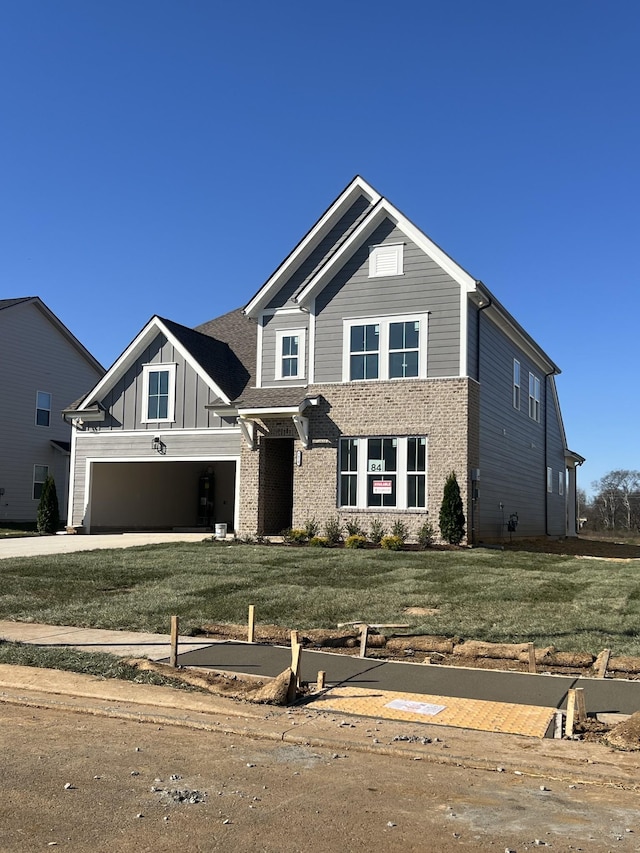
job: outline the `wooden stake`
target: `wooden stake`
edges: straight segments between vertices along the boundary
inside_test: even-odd
[[[170,648],[170,667],[177,668],[178,645],[179,623],[179,616],[171,616],[171,625]]]
[[[535,647],[534,643],[528,643],[529,668],[529,673],[537,673],[536,663],[535,652]]]
[[[301,651],[302,647],[300,643],[294,642],[291,647],[292,658],[291,667],[292,672],[295,676],[296,686],[300,686],[300,665]]]
[[[611,649],[604,649],[598,657],[598,665],[596,675],[597,678],[605,679],[606,673],[611,653]]]
[[[321,670],[317,673],[317,679],[316,688],[319,692],[325,688],[326,672]]]
[[[299,636],[299,632],[296,630],[291,630],[290,635],[291,640],[291,644],[292,648],[295,644],[299,644],[300,641]]]
[[[255,629],[255,606],[252,604],[250,604],[248,610],[248,643],[254,643]]]
[[[586,703],[584,691],[584,688],[575,688],[576,700],[576,720],[581,723],[585,722],[587,719]]]
[[[366,623],[361,626],[360,637],[360,657],[362,658],[366,657],[366,653],[368,638],[369,627]]]
[[[561,711],[556,711],[555,716],[554,739],[562,739],[563,716]]]
[[[574,728],[576,705],[576,691],[573,687],[568,690],[567,703],[567,710],[565,730],[565,737],[572,737]]]

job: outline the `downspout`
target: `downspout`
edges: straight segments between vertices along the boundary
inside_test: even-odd
[[[488,294],[486,303],[478,305],[477,318],[476,349],[476,380],[480,386],[480,356],[481,352],[480,341],[480,327],[481,329],[480,316],[481,312],[492,306],[492,298]],[[471,546],[476,545],[477,487],[477,482],[472,481],[471,486],[472,490],[470,506],[471,508]],[[482,282],[476,280],[476,286],[482,285]],[[480,462],[480,458],[478,456],[478,466]],[[479,442],[480,436],[477,437]],[[480,450],[478,444],[478,451]]]

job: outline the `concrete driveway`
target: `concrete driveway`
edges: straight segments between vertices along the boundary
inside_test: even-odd
[[[48,555],[100,549],[126,548],[138,546],[170,542],[194,541],[198,542],[211,537],[213,532],[188,533],[161,532],[151,533],[124,533],[85,535],[58,535],[0,539],[0,559],[14,557]]]

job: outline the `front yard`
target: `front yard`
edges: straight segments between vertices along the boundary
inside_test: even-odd
[[[496,642],[533,642],[538,646],[554,645],[558,650],[596,653],[606,647],[621,655],[640,655],[640,560],[608,560],[524,551],[476,550],[407,552],[367,551],[210,543],[185,543],[120,550],[89,552],[48,557],[9,559],[0,561],[0,619],[168,633],[171,614],[180,615],[182,632],[196,631],[206,623],[245,623],[249,604],[255,604],[257,621],[302,630],[356,620],[383,623],[409,623],[416,632]],[[408,608],[424,608],[427,615],[409,615]]]

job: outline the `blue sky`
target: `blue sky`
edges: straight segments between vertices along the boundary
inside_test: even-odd
[[[613,468],[640,468],[638,366],[638,204],[640,197],[640,4],[633,0],[606,3],[589,0],[409,0],[395,7],[377,0],[321,3],[134,0],[0,0],[0,298],[39,295],[106,367],[111,364],[154,313],[191,326],[245,304],[352,177],[359,173],[497,296],[564,371],[557,382],[570,447],[588,458],[579,476],[584,488]]]

